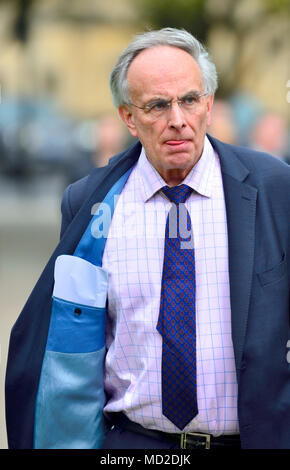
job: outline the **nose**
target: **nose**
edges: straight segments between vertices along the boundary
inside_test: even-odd
[[[169,111],[168,125],[172,128],[178,129],[178,130],[183,128],[186,126],[186,122],[183,110],[182,109],[179,105],[178,102],[172,102]]]

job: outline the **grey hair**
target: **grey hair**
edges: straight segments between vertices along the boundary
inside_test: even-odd
[[[127,78],[127,73],[130,65],[136,56],[144,50],[157,46],[162,45],[170,46],[179,48],[189,53],[196,61],[199,66],[203,80],[205,94],[206,93],[210,95],[214,94],[217,88],[218,84],[216,68],[214,64],[211,60],[208,53],[201,43],[187,31],[183,29],[169,28],[162,28],[164,29],[150,31],[136,35],[133,40],[120,56],[110,76],[110,86],[114,105],[118,107],[123,104],[130,104],[130,99]]]

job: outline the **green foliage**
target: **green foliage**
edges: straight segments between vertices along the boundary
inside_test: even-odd
[[[228,8],[221,15],[219,11],[219,1],[216,0],[216,15],[211,6],[210,13],[207,8],[209,3],[213,4],[207,0],[131,0],[138,5],[139,16],[145,27],[161,28],[168,26],[180,28],[184,28],[192,33],[203,42],[206,41],[210,28],[214,27],[217,22],[221,23],[235,29],[240,26],[237,18],[234,13],[238,5],[238,0],[228,0]],[[261,5],[261,17],[257,21],[264,19],[273,14],[284,14],[290,13],[290,0],[254,0]]]
[[[202,42],[206,39],[210,23],[205,10],[206,2],[205,0],[180,0],[176,1],[172,0],[136,0],[138,6],[139,16],[145,27],[152,28],[172,27],[183,28],[191,32]]]
[[[274,12],[272,13],[277,13],[284,12],[289,14],[290,12],[290,4],[289,0],[262,0],[262,1],[264,4],[269,13]]]
[[[226,95],[230,94],[238,85],[242,76],[249,71],[242,66],[239,60],[243,52],[247,46],[247,39],[251,32],[257,30],[272,18],[279,15],[282,18],[289,13],[290,4],[290,0],[252,0],[256,5],[256,12],[254,7],[253,10],[255,14],[246,16],[248,0],[225,0],[221,2],[218,0],[132,0],[134,6],[138,5],[139,18],[144,29],[168,27],[184,28],[190,32],[207,46],[207,41],[211,32],[220,29],[229,33],[228,37],[233,37],[233,46],[237,52],[232,55],[231,74],[225,73],[220,81],[218,93]],[[279,47],[274,51],[277,55],[280,46],[277,42]]]

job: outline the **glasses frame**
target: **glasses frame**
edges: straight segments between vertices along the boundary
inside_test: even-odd
[[[160,101],[166,103],[166,109],[162,110],[160,110],[160,116],[163,112],[167,112],[167,111],[172,108],[172,105],[175,101],[178,105],[178,106],[182,108],[183,103],[184,105],[184,100],[190,96],[190,92],[188,94],[181,98],[166,100],[161,98],[154,101],[148,103],[143,106],[139,106],[131,102],[127,103],[127,105],[133,106],[144,111],[146,114],[150,114],[153,110],[153,105],[157,104],[159,100]],[[204,96],[208,96],[208,93],[194,92],[195,97],[199,99],[200,99]],[[200,104],[198,103],[193,103],[196,104]],[[158,111],[157,114],[159,114]]]

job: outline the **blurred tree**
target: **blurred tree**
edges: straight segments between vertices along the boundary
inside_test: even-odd
[[[206,2],[203,0],[180,0],[176,2],[169,0],[137,0],[137,4],[139,8],[140,18],[146,25],[155,28],[170,27],[183,28],[194,33],[197,38],[202,42],[206,40],[208,31],[211,25],[211,21],[206,12]]]
[[[289,13],[290,7],[289,0],[263,0],[269,12],[284,12],[284,11]]]
[[[290,0],[235,0],[180,0],[176,2],[169,0],[133,0],[138,4],[140,20],[147,29],[167,27],[183,28],[189,31],[207,46],[210,39],[214,37],[214,32],[222,31],[225,39],[223,44],[225,48],[224,54],[226,57],[228,48],[227,39],[231,42],[232,49],[231,54],[231,62],[222,79],[217,95],[221,97],[227,96],[237,87],[244,73],[248,72],[248,63],[246,68],[240,59],[248,43],[248,37],[255,30],[265,25],[266,21],[278,15],[282,16],[289,14]],[[273,42],[272,54],[277,54],[284,39]]]
[[[178,0],[176,3],[171,0],[133,0],[133,3],[138,5],[141,20],[150,27],[172,27],[183,28],[194,33],[197,38],[202,41],[206,40],[209,28],[215,25],[216,21],[225,23],[231,26],[239,27],[239,19],[236,14],[236,10],[243,1],[229,0],[220,0],[219,2],[210,0]],[[289,13],[290,5],[289,0],[257,0],[257,8],[262,14],[261,22],[268,14],[280,13]]]
[[[30,9],[34,0],[17,0],[17,10],[15,23],[14,30],[16,38],[20,40],[23,44],[24,43],[28,40],[29,28],[29,17]]]
[[[40,0],[0,0],[0,4],[8,4],[14,8],[15,14],[15,18],[12,31],[13,37],[23,43],[27,42],[28,38],[29,30],[29,17],[31,10],[31,8],[34,2]]]

